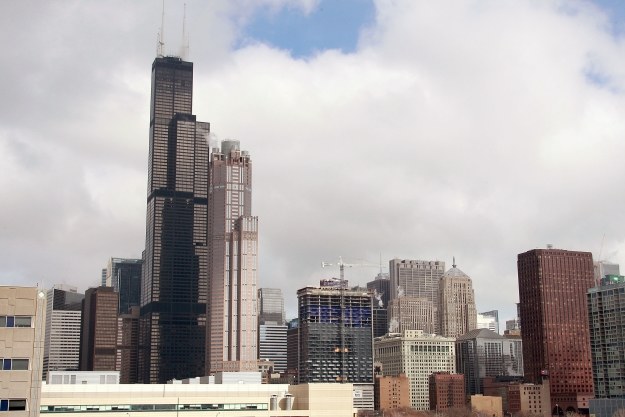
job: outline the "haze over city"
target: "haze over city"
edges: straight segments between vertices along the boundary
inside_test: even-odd
[[[449,269],[454,255],[459,268],[472,277],[478,311],[499,309],[502,322],[514,316],[514,303],[518,302],[516,254],[552,243],[556,248],[592,251],[594,258],[625,264],[625,220],[621,180],[625,174],[625,121],[625,10],[617,1],[447,1],[217,0],[186,2],[189,60],[194,62],[194,114],[211,124],[212,140],[238,139],[254,162],[253,212],[259,217],[259,287],[282,287],[289,317],[295,317],[296,289],[338,274],[338,269],[321,269],[321,261],[378,264],[381,256],[386,271],[389,258],[443,260]],[[110,256],[140,258],[145,245],[146,176],[148,148],[150,66],[156,54],[156,37],[161,21],[161,2],[24,2],[0,5],[1,58],[0,183],[6,195],[0,207],[0,280],[15,285],[74,284],[82,290],[99,284],[101,270]],[[183,2],[167,1],[165,11],[165,53],[177,55],[181,44]],[[376,266],[349,268],[345,274],[351,285],[367,283],[379,272]]]

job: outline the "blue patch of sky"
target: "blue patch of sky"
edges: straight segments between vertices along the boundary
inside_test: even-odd
[[[251,40],[262,42],[281,49],[288,50],[293,57],[300,58],[311,56],[318,52],[329,49],[336,49],[346,53],[354,52],[358,45],[359,35],[362,29],[373,24],[375,17],[375,7],[372,0],[321,0],[315,9],[307,14],[302,9],[291,7],[284,7],[277,11],[266,8],[258,10],[244,31],[240,46]]]
[[[592,4],[593,3],[605,11],[608,15],[610,19],[611,27],[613,34],[617,36],[621,36],[625,35],[625,1],[621,0],[592,0]]]

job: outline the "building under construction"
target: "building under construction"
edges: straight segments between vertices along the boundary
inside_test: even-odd
[[[299,330],[299,383],[333,382],[342,383],[373,384],[372,293],[332,287],[307,287],[298,290]]]

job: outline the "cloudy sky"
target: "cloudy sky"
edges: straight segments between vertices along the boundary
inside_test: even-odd
[[[289,317],[295,316],[295,289],[338,274],[337,268],[321,269],[321,260],[377,265],[395,257],[453,262],[473,279],[479,311],[499,309],[503,320],[513,318],[517,297],[516,254],[550,243],[559,248],[591,251],[595,258],[625,264],[625,162],[625,8],[620,1],[530,0],[210,0],[187,0],[187,28],[190,39],[189,59],[195,63],[194,112],[200,121],[208,121],[216,139],[238,138],[254,160],[254,213],[261,220],[259,286],[283,288]],[[100,272],[109,257],[140,257],[145,244],[145,224],[150,74],[161,17],[160,1],[23,1],[0,4],[0,185],[4,196],[0,205],[0,283],[50,286],[56,283],[75,285],[82,291],[99,283]],[[166,1],[165,52],[178,55],[181,42],[183,1]],[[378,267],[358,266],[345,272],[351,284],[364,284],[380,272]]]

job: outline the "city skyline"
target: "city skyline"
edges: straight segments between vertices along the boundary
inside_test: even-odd
[[[193,114],[214,126],[212,140],[239,139],[255,158],[255,213],[261,220],[258,286],[282,288],[289,319],[295,316],[296,290],[339,273],[318,267],[321,261],[344,257],[346,262],[369,263],[378,259],[431,259],[450,263],[453,255],[472,279],[478,311],[499,309],[502,323],[514,317],[518,294],[515,258],[518,253],[550,243],[559,248],[592,252],[595,259],[625,264],[625,220],[617,208],[625,197],[614,192],[625,173],[621,159],[625,129],[620,116],[625,108],[625,60],[622,53],[624,12],[612,2],[524,2],[487,4],[476,10],[469,3],[356,1],[341,15],[325,1],[242,2],[187,2],[190,60],[196,64]],[[111,257],[140,258],[145,242],[145,203],[150,85],[148,67],[156,55],[155,39],[160,25],[160,5],[87,2],[70,6],[22,2],[1,5],[0,30],[5,40],[0,86],[4,94],[0,123],[0,162],[5,168],[0,183],[10,197],[0,210],[0,279],[20,285],[74,284],[81,292],[98,284],[102,261]],[[178,53],[183,5],[167,2],[165,25],[166,53]],[[365,284],[378,274],[375,268],[351,268],[345,272],[350,285]],[[339,17],[349,33],[342,37],[324,13]],[[307,37],[287,23],[295,20],[312,31]],[[334,43],[314,36],[325,28]],[[610,194],[610,204],[596,204]]]

